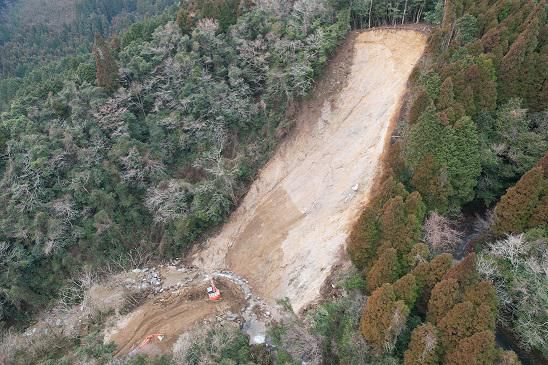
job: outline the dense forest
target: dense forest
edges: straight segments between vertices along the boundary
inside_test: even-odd
[[[349,250],[354,262],[365,274],[365,287],[370,296],[361,316],[361,334],[381,356],[403,356],[404,364],[517,364],[516,355],[496,349],[494,332],[497,325],[513,332],[521,348],[533,352],[539,364],[548,354],[546,323],[548,281],[546,273],[547,255],[547,198],[548,94],[547,4],[543,1],[462,1],[446,1],[440,26],[433,29],[425,58],[413,77],[406,116],[397,130],[404,138],[391,146],[388,167],[376,197],[363,212],[349,243]],[[480,213],[495,206],[494,211],[477,220],[481,234],[466,246],[465,257],[455,265],[453,257],[445,252],[457,254],[463,231],[457,228],[457,218],[461,211]],[[400,318],[397,324],[391,319]]]
[[[58,0],[54,1],[38,0],[19,0],[4,2],[0,1],[0,111],[5,110],[10,100],[25,81],[27,74],[32,81],[41,76],[35,72],[37,67],[58,60],[66,60],[68,56],[84,56],[90,53],[95,34],[109,36],[121,32],[137,21],[156,16],[179,3],[175,0]]]
[[[287,12],[286,8],[254,7],[232,3],[213,12],[211,7],[197,8],[190,17],[184,8],[171,18],[160,16],[134,25],[115,42],[96,36],[93,56],[66,59],[36,69],[12,102],[9,111],[2,114],[1,144],[2,204],[0,215],[3,267],[1,278],[2,318],[13,323],[43,306],[69,275],[85,263],[96,267],[129,250],[147,250],[158,255],[180,254],[205,230],[223,221],[238,201],[259,166],[288,126],[283,123],[285,108],[296,99],[305,95],[333,49],[347,32],[349,11],[324,5],[307,9],[307,13]]]
[[[0,330],[25,326],[38,312],[51,304],[68,280],[85,268],[98,271],[113,259],[122,260],[128,252],[150,252],[159,258],[180,255],[209,230],[223,222],[240,200],[258,170],[291,127],[286,112],[308,94],[332,54],[350,29],[428,22],[432,26],[426,54],[411,78],[410,88],[393,143],[373,198],[361,215],[348,241],[348,251],[358,272],[343,284],[354,295],[324,302],[312,315],[310,329],[319,340],[325,364],[519,364],[516,354],[496,346],[495,330],[502,327],[516,337],[516,348],[542,361],[548,357],[547,311],[548,133],[548,34],[546,1],[524,0],[317,0],[210,0],[160,1],[58,1],[12,0],[0,4]],[[77,348],[77,355],[106,364],[114,351],[93,333],[89,337],[62,342],[68,348]],[[227,363],[273,363],[272,359],[259,362],[241,334],[226,346]],[[17,351],[15,363],[72,363],[60,350]],[[462,214],[477,215],[474,239],[464,247],[460,229]],[[280,342],[276,363],[293,363]],[[274,340],[292,327],[272,328]],[[165,358],[148,361],[163,364],[173,361]]]

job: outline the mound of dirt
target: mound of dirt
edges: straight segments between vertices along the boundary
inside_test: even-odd
[[[158,353],[169,352],[179,335],[206,320],[213,321],[223,314],[239,313],[246,305],[244,294],[238,286],[226,279],[217,279],[217,285],[222,293],[222,300],[218,302],[212,302],[208,300],[206,291],[207,283],[200,280],[192,285],[176,291],[163,293],[149,300],[137,310],[120,320],[111,328],[106,331],[105,342],[115,341],[117,348],[116,356],[123,356],[139,352]],[[152,334],[162,334],[161,341],[155,337],[148,345],[138,348],[145,338]]]
[[[378,172],[381,156],[402,101],[409,75],[424,51],[427,36],[419,32],[406,29],[382,29],[360,33],[352,38],[347,49],[343,49],[329,67],[326,77],[316,89],[314,96],[300,107],[293,132],[281,145],[275,155],[264,168],[239,207],[218,235],[207,242],[205,246],[193,255],[193,264],[207,271],[227,268],[248,280],[254,292],[272,303],[281,298],[288,297],[297,312],[319,296],[322,285],[333,267],[344,255],[344,245],[352,224],[367,201],[374,178]]]

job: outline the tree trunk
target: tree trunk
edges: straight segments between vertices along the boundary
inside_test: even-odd
[[[403,14],[402,19],[402,23],[400,24],[404,24],[406,15],[407,8],[408,2],[408,0],[405,1],[405,2]]]
[[[370,5],[369,14],[368,27],[371,28],[371,16],[372,12],[373,0],[371,0]]]

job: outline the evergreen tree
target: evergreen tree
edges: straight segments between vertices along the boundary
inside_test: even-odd
[[[354,264],[360,269],[368,269],[373,263],[376,257],[379,233],[376,213],[374,207],[367,206],[361,214],[359,219],[355,225],[348,239],[347,250]]]
[[[445,212],[448,207],[448,196],[450,195],[452,188],[449,183],[447,173],[439,164],[431,153],[427,153],[420,161],[414,171],[412,178],[413,187],[419,192],[424,199],[427,206],[430,209],[436,210],[441,213]]]
[[[416,278],[419,288],[429,295],[429,294],[432,289],[444,276],[452,266],[453,258],[451,254],[442,254],[435,257],[429,262],[424,262],[416,266],[411,272]]]
[[[353,228],[348,239],[347,250],[353,262],[358,268],[367,272],[376,259],[377,255],[377,249],[382,236],[379,226],[379,212],[387,201],[395,196],[401,195],[405,196],[407,193],[401,183],[395,181],[393,177],[389,176],[382,183],[376,195],[361,214],[359,219]]]
[[[387,245],[382,245],[379,249],[380,252],[378,258],[366,275],[366,282],[368,291],[371,292],[386,283],[394,283],[398,278],[400,274],[400,265],[398,259],[398,254],[397,250]]]
[[[457,304],[443,317],[438,321],[438,327],[441,333],[442,345],[446,353],[450,353],[456,349],[460,341],[477,333],[485,331],[493,331],[495,326],[495,315],[487,305],[481,305],[478,307],[469,302],[463,302]]]
[[[420,234],[421,224],[424,217],[424,206],[419,192],[413,192],[404,200],[402,196],[397,196],[387,201],[383,208],[382,213],[379,219],[379,225],[382,239],[390,243],[391,246],[397,249],[399,255],[405,255],[410,251],[413,244],[420,239]]]
[[[453,279],[457,280],[461,288],[468,288],[478,283],[479,279],[479,276],[476,269],[476,253],[470,253],[463,259],[457,264],[447,271],[443,277],[445,279]]]
[[[436,284],[432,290],[429,302],[428,303],[428,308],[427,317],[430,322],[437,324],[440,319],[461,300],[461,289],[456,279],[446,279]]]
[[[456,23],[456,39],[459,43],[464,45],[473,41],[478,38],[479,32],[478,22],[477,18],[470,14],[466,14],[459,18]]]
[[[365,339],[372,347],[375,354],[380,355],[386,351],[390,351],[393,347],[397,339],[404,327],[409,313],[409,310],[402,300],[398,301],[393,288],[391,284],[384,284],[383,286],[375,290],[369,298],[366,304],[361,318],[360,327],[361,332]]]
[[[430,323],[426,323],[417,327],[413,330],[408,348],[404,354],[404,365],[439,365],[441,362],[441,350],[440,341],[437,328]]]
[[[411,250],[405,257],[405,262],[407,267],[411,269],[415,267],[420,263],[426,263],[430,258],[430,251],[428,245],[424,243],[416,243],[411,249]]]
[[[459,365],[463,364],[476,365],[490,365],[496,363],[497,355],[495,344],[494,333],[491,331],[482,331],[460,341],[455,349],[448,354],[444,364],[451,365]]]
[[[414,125],[418,121],[420,116],[428,107],[432,105],[432,101],[426,90],[421,88],[418,92],[412,104],[409,112],[408,121],[409,125]]]
[[[544,175],[542,167],[535,167],[524,175],[515,186],[508,189],[495,208],[495,219],[493,229],[496,234],[515,233],[521,232],[527,227],[528,222],[534,211],[539,201],[540,195],[543,189],[544,181]]]
[[[501,79],[499,90],[502,100],[508,100],[513,97],[530,96],[524,100],[527,107],[536,110],[541,110],[547,106],[535,104],[536,94],[545,89],[544,80],[539,79],[535,72],[538,71],[534,66],[539,59],[536,51],[538,46],[541,19],[544,15],[545,9],[543,3],[539,4],[526,21],[525,28],[519,35],[508,51],[504,56],[502,60],[499,75]],[[532,89],[534,97],[530,97],[531,93]],[[546,71],[546,65],[542,66]]]
[[[454,187],[451,198],[454,204],[459,206],[470,201],[474,198],[474,190],[477,184],[481,171],[481,164],[478,133],[475,123],[468,117],[464,117],[459,120],[451,130],[447,148],[443,151],[447,164],[447,169],[451,185]]]
[[[398,300],[403,300],[408,308],[413,308],[416,300],[418,296],[418,287],[415,276],[412,274],[408,273],[396,281],[393,285],[394,291]]]
[[[455,98],[454,91],[453,81],[451,77],[447,77],[443,82],[440,88],[439,96],[436,103],[438,110],[442,110],[451,107],[455,101],[454,98]]]
[[[497,309],[497,295],[496,291],[491,282],[487,281],[482,281],[468,288],[464,288],[464,295],[463,300],[468,301],[477,306],[483,305],[487,305],[490,310],[495,313]]]
[[[454,187],[449,197],[450,207],[455,208],[473,199],[474,195],[474,190],[481,172],[481,162],[479,152],[479,139],[476,124],[468,117],[464,117],[457,121],[454,126],[444,126],[436,115],[433,109],[429,107],[423,114],[416,125],[411,128],[406,148],[407,162],[412,171],[416,170],[420,162],[430,153],[439,164],[440,168],[446,168],[448,179],[448,186]],[[441,195],[434,199],[442,200],[447,189],[437,189]],[[427,173],[421,171],[416,180],[418,184]],[[432,163],[432,168],[436,169],[436,165]],[[432,188],[424,190],[432,192]],[[436,174],[432,171],[431,175]],[[421,169],[425,168],[424,164]]]
[[[528,221],[527,228],[544,227],[548,226],[548,192],[545,191],[543,196],[534,209],[531,216]]]
[[[118,87],[119,78],[118,73],[118,66],[111,52],[110,48],[103,37],[98,34],[95,37],[94,52],[96,63],[96,85],[102,87],[111,92],[116,90]]]

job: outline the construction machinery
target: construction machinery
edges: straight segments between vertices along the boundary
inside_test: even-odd
[[[155,334],[151,334],[145,337],[142,342],[138,345],[136,349],[133,350],[133,351],[142,349],[151,342],[156,339],[157,340],[161,342],[165,337],[165,335],[161,333],[153,333]]]
[[[210,282],[211,286],[207,288],[207,291],[209,300],[213,301],[217,301],[221,299],[221,294],[220,290],[216,287],[213,279],[211,279]]]

